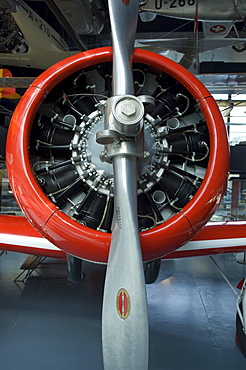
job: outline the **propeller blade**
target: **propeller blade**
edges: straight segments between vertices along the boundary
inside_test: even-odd
[[[131,67],[133,50],[138,18],[139,0],[108,0],[109,14],[110,18],[113,50],[113,95],[117,95],[134,94],[132,71]]]
[[[132,136],[137,136],[141,129],[134,135],[137,118],[134,122],[134,115],[140,116],[136,113],[127,113],[128,109],[135,111],[138,104],[134,99],[129,98],[130,104],[125,111],[120,108],[122,115],[126,114],[126,122],[118,121],[115,113],[116,122],[113,130],[119,131],[119,135],[124,134],[121,143],[116,143],[112,158],[114,178],[114,213],[111,242],[105,282],[103,303],[102,322],[102,339],[104,370],[122,370],[120,369],[144,370],[148,369],[148,322],[147,301],[140,241],[139,236],[137,212],[137,157],[134,151],[128,150],[127,132]],[[139,0],[130,1],[124,0],[108,0],[113,43],[113,96],[123,96],[134,93],[131,62],[138,16]],[[141,136],[142,132],[136,140],[136,147]],[[106,123],[106,128],[111,124]],[[118,106],[122,107],[121,101]]]
[[[136,185],[136,159],[132,157],[116,157],[113,162],[114,164],[114,188],[115,196],[114,225],[106,276],[104,292],[102,322],[102,335],[104,366],[105,370],[116,369],[143,370],[148,368],[148,320],[146,291],[144,278],[142,257],[139,236],[137,218]]]

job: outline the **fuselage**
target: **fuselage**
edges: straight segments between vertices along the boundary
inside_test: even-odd
[[[242,0],[217,0],[216,2],[212,0],[199,0],[198,2],[195,0],[147,0],[145,5],[141,6],[141,10],[156,13],[167,16],[184,19],[189,19],[194,20],[197,16],[199,20],[204,21],[243,21],[246,15],[246,2]]]

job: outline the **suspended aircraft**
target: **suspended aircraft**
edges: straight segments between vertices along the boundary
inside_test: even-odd
[[[141,10],[145,11],[177,18],[188,19],[195,20],[198,11],[198,19],[205,22],[210,21],[215,22],[222,21],[233,22],[237,22],[244,21],[246,14],[246,6],[244,0],[226,0],[224,1],[220,0],[215,3],[211,1],[201,0],[198,1],[194,0],[144,0],[140,6]]]
[[[229,154],[227,136],[223,119],[216,103],[206,88],[187,70],[169,59],[149,51],[133,48],[138,18],[139,2],[135,0],[108,0],[113,46],[89,50],[61,60],[46,70],[30,85],[14,112],[8,132],[6,151],[6,159],[10,183],[17,201],[26,217],[0,216],[1,236],[1,249],[33,254],[67,258],[70,277],[76,282],[81,276],[81,261],[85,260],[97,263],[107,264],[102,317],[102,337],[104,365],[105,369],[148,369],[148,324],[145,282],[153,282],[157,276],[161,259],[242,251],[246,250],[244,222],[208,223],[219,205],[226,188],[229,166]],[[243,293],[240,300],[239,329],[241,344],[245,349],[245,315],[246,297]]]
[[[73,54],[63,38],[40,16],[24,2],[20,0],[7,3],[5,2],[0,2],[0,8],[3,12],[2,21],[6,26],[2,28],[2,41],[0,56],[0,63],[4,65],[29,68],[46,69],[51,65]]]
[[[2,22],[6,25],[2,29],[0,51],[0,61],[2,65],[41,69],[45,69],[61,59],[87,49],[87,44],[80,36],[85,36],[97,38],[97,48],[101,44],[110,42],[110,32],[104,30],[108,17],[107,1],[103,0],[79,2],[75,0],[67,2],[53,1],[44,2],[62,26],[63,31],[71,38],[60,35],[54,28],[29,6],[28,2],[12,0],[7,2],[2,0],[0,4],[0,11],[2,11]],[[232,47],[237,51],[245,51],[245,26],[237,28],[237,24],[244,25],[245,13],[245,2],[236,2],[227,1],[218,3],[199,1],[172,1],[152,0],[154,1],[139,1],[139,15],[142,22],[153,21],[157,15],[163,15],[163,27],[158,27],[159,32],[152,32],[152,37],[143,38],[141,31],[136,34],[135,45],[145,48],[161,51],[170,50],[184,54],[180,63],[187,68],[196,63],[198,65],[200,53],[225,47]],[[167,17],[188,20],[194,23],[193,31],[181,32],[174,30],[166,32],[165,26]],[[198,20],[202,25],[202,33],[199,29]]]
[[[238,52],[242,52],[246,49],[245,36],[245,23],[246,9],[244,1],[220,1],[215,3],[211,1],[197,0],[185,1],[171,0],[167,1],[161,0],[146,0],[141,6],[142,13],[140,15],[141,19],[146,22],[154,20],[157,14],[164,16],[190,20],[194,22],[194,30],[193,35],[184,37],[180,32],[170,38],[163,36],[145,40],[138,40],[139,44],[151,47],[156,49],[161,48],[175,50],[184,54],[181,64],[188,68],[192,64],[198,65],[199,61],[199,54],[203,52],[227,47],[231,47]],[[198,21],[202,24],[202,31],[199,32]]]

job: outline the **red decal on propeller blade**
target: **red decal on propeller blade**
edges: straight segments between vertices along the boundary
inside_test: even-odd
[[[130,312],[131,305],[130,302],[130,297],[128,293],[125,289],[124,290],[123,288],[118,291],[116,303],[118,315],[121,317],[119,318],[125,319],[129,316]]]

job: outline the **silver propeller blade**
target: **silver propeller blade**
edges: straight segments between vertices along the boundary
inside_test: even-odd
[[[124,138],[111,145],[106,146],[110,155],[110,150],[113,154],[112,158],[114,177],[114,214],[112,235],[104,291],[102,319],[102,341],[104,366],[105,370],[146,370],[148,366],[148,321],[147,302],[141,248],[139,237],[137,213],[137,153],[142,146],[136,143],[136,149],[132,147],[132,140],[128,141]],[[143,140],[140,120],[141,113],[138,115],[139,102],[134,97],[124,100],[126,94],[134,94],[131,64],[132,55],[137,22],[139,1],[109,0],[110,19],[111,23],[113,43],[113,95],[123,98],[114,104],[114,129],[121,137],[133,136],[137,137],[136,142]],[[107,123],[106,128],[112,129],[112,124]],[[106,135],[112,131],[105,130]],[[114,103],[109,105],[111,110]],[[121,116],[117,119],[118,112]],[[136,133],[136,125],[139,126]]]
[[[111,27],[113,48],[113,87],[114,95],[134,94],[132,71],[131,65],[136,31],[138,18],[139,0],[108,0],[109,11]]]
[[[104,291],[102,323],[102,335],[104,366],[105,370],[126,369],[143,370],[148,368],[148,319],[146,293],[143,269],[141,250],[138,233],[136,210],[136,159],[131,157],[115,157],[114,162],[115,217]]]

